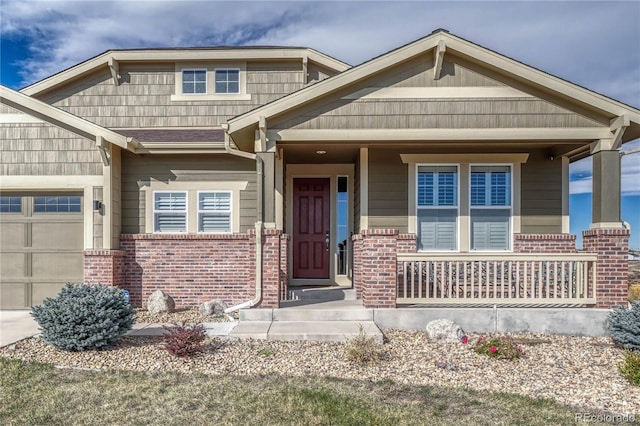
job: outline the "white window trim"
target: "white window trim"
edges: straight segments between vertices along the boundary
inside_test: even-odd
[[[189,196],[188,191],[180,190],[154,190],[152,193],[152,224],[151,224],[154,234],[184,234],[188,233],[189,227]],[[156,230],[156,213],[161,213],[163,212],[169,212],[184,213],[185,217],[185,231],[181,232],[164,232]],[[185,193],[185,210],[157,211],[155,207],[155,198],[156,194],[160,194],[163,193]]]
[[[414,193],[415,199],[415,206],[414,210],[415,214],[415,232],[417,236],[417,230],[418,210],[422,209],[429,210],[451,210],[455,207],[456,211],[456,248],[452,250],[424,249],[418,251],[423,252],[440,252],[444,253],[459,252],[460,250],[460,200],[460,183],[461,179],[460,170],[460,165],[453,163],[417,163],[415,166],[414,180],[415,178],[415,189]],[[432,167],[449,166],[456,167],[456,205],[454,206],[419,206],[417,201],[418,199],[417,193],[418,187],[418,168],[422,166]]]
[[[209,78],[208,73],[206,68],[182,68],[180,74],[181,75],[180,80],[180,91],[179,93],[183,96],[189,96],[187,97],[196,96],[205,96],[208,94]],[[183,93],[183,77],[185,71],[205,71],[205,93]]]
[[[511,226],[512,236],[510,250],[513,251],[513,235],[519,233],[521,229],[521,164],[527,162],[529,153],[495,153],[489,154],[481,153],[479,154],[400,154],[402,162],[408,165],[408,210],[409,214],[408,221],[408,232],[417,235],[417,166],[427,164],[459,164],[459,182],[469,181],[469,184],[460,187],[458,191],[459,201],[459,211],[458,220],[459,224],[458,247],[459,252],[470,252],[470,164],[479,165],[488,165],[497,163],[501,165],[510,164],[512,173]],[[451,253],[451,251],[439,251],[443,253]],[[505,253],[505,251],[499,251],[495,253]],[[463,231],[466,235],[461,235]]]
[[[498,252],[513,252],[513,247],[514,231],[513,227],[514,219],[514,174],[515,164],[511,163],[468,163],[468,178],[469,200],[468,204],[469,208],[469,216],[467,233],[469,240],[469,252],[489,252],[493,253]],[[484,167],[489,167],[496,166],[501,167],[508,166],[510,170],[510,203],[508,207],[509,211],[509,231],[510,229],[507,248],[503,250],[483,250],[473,249],[471,246],[471,210],[473,209],[484,210],[507,210],[507,206],[471,206],[471,170],[473,166]]]
[[[153,233],[154,225],[154,217],[153,192],[158,191],[175,192],[188,191],[188,202],[187,206],[188,222],[187,234],[198,234],[197,223],[198,202],[197,191],[209,192],[216,191],[230,191],[232,194],[232,215],[231,219],[232,227],[232,233],[240,233],[240,197],[241,191],[246,190],[248,186],[248,181],[223,181],[201,182],[182,182],[170,181],[166,182],[154,179],[145,183],[141,183],[140,190],[146,192],[145,201],[145,220],[144,233]]]
[[[174,75],[175,85],[174,94],[171,95],[171,101],[177,102],[182,101],[192,101],[196,102],[201,101],[221,100],[230,101],[247,101],[252,99],[252,95],[247,92],[247,79],[246,62],[208,62],[203,63],[176,63]],[[207,89],[206,94],[182,94],[182,74],[183,70],[206,70],[207,74],[206,80],[207,82]],[[230,69],[239,70],[239,93],[225,94],[215,93],[215,69]]]
[[[217,67],[213,69],[213,94],[221,96],[236,96],[242,94],[241,81],[242,77],[241,76],[241,72],[240,68],[228,67]],[[238,92],[216,92],[216,75],[218,71],[238,71]]]
[[[222,234],[229,234],[233,233],[234,227],[234,196],[233,191],[229,190],[197,190],[196,209],[196,226],[198,234],[211,234],[215,235]],[[211,213],[213,212],[222,213],[228,213],[230,223],[228,232],[206,232],[200,230],[200,213]],[[229,194],[230,198],[230,211],[222,211],[200,210],[200,193],[225,193]]]

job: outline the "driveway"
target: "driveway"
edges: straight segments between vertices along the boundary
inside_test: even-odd
[[[2,310],[0,313],[0,347],[2,347],[31,336],[35,335],[39,333],[38,326],[34,319],[31,316],[29,310]]]

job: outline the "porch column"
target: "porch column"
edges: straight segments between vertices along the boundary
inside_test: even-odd
[[[626,305],[628,296],[628,250],[629,230],[624,229],[621,219],[621,162],[619,150],[614,149],[613,140],[598,140],[592,147],[593,182],[592,187],[592,222],[589,230],[583,232],[583,247],[585,251],[598,254],[596,276],[597,276],[596,289],[597,308],[610,308],[617,305]]]
[[[622,228],[622,223],[620,215],[621,195],[621,164],[619,150],[599,150],[593,154],[592,159],[593,170],[592,191],[592,221],[591,228]]]
[[[263,164],[263,220],[266,224],[275,223],[275,153],[271,152],[258,152],[257,155],[262,160]]]

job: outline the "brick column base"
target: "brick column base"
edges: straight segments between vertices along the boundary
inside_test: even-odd
[[[383,230],[364,230],[361,234],[361,248],[360,255],[362,295],[363,305],[368,308],[396,308],[397,258],[397,242],[398,230],[381,229]]]
[[[284,285],[283,278],[288,274],[282,270],[282,257],[286,256],[287,246],[286,242],[288,238],[284,238],[281,230],[268,229],[263,231],[263,240],[262,245],[263,249],[262,256],[262,297],[259,308],[278,308],[280,300],[282,286]]]
[[[285,300],[287,296],[289,277],[289,259],[288,255],[289,245],[289,236],[283,233],[280,237],[280,300]]]
[[[583,251],[597,254],[597,264],[596,268],[597,279],[596,288],[597,308],[611,308],[618,305],[628,306],[628,250],[629,230],[623,229],[608,229],[594,229],[583,231]]]
[[[352,278],[352,282],[356,295],[356,299],[361,300],[362,298],[362,270],[361,266],[362,236],[359,234],[354,234],[351,239],[352,239],[352,249],[353,263]]]
[[[86,250],[84,253],[84,282],[88,284],[98,284],[108,286],[114,286],[121,287],[124,283],[125,257],[125,251],[119,250]]]

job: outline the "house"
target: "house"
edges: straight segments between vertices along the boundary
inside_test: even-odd
[[[156,288],[169,292],[181,307],[216,298],[239,307],[277,308],[291,287],[317,284],[353,287],[366,308],[394,308],[398,306],[540,306],[606,308],[627,303],[627,260],[629,231],[620,220],[620,145],[640,137],[640,110],[548,74],[439,29],[425,37],[354,67],[310,49],[282,47],[112,50],[17,91],[0,89],[2,284],[2,308],[25,308],[55,294],[65,281],[83,281],[124,287],[139,307]],[[591,155],[594,164],[592,228],[583,232],[584,251],[578,252],[569,229],[569,163]]]

